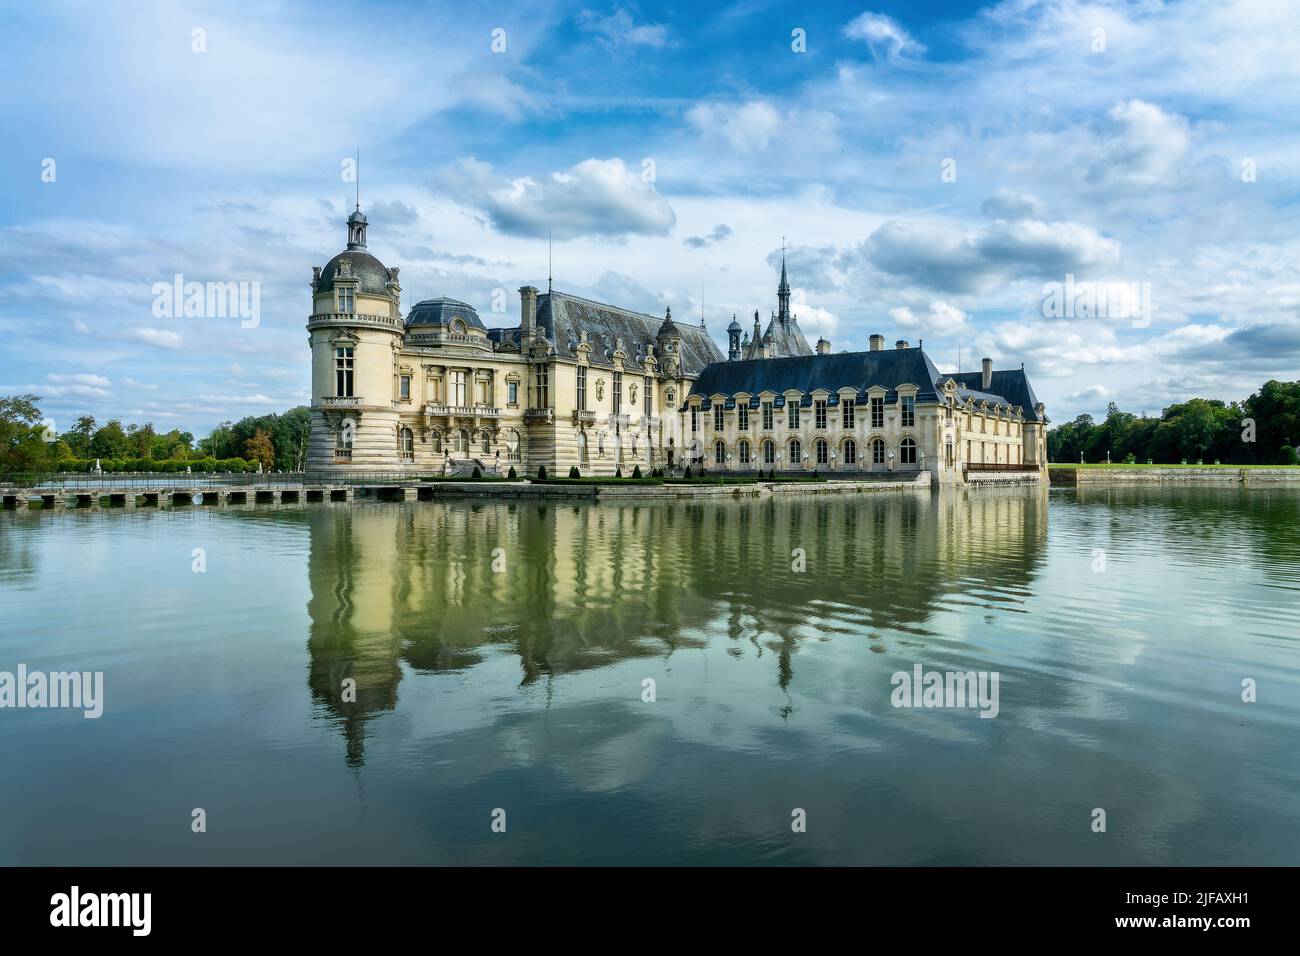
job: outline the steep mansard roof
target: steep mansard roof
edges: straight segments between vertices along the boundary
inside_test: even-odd
[[[626,369],[641,369],[656,343],[657,336],[665,322],[663,318],[641,313],[559,292],[549,292],[538,295],[537,324],[554,344],[557,356],[574,358],[583,331],[590,346],[589,361],[592,365],[611,367],[617,340],[622,339]],[[698,326],[672,323],[681,341],[681,366],[688,376],[696,375],[710,363],[723,362],[724,357],[705,329]],[[518,344],[518,328],[488,330],[493,342]]]
[[[690,394],[707,399],[712,394],[734,395],[740,391],[754,396],[767,390],[779,395],[787,390],[798,390],[806,396],[818,388],[834,393],[843,388],[851,388],[861,393],[874,386],[884,387],[889,393],[886,400],[895,400],[897,386],[908,384],[916,385],[918,401],[937,400],[940,372],[920,348],[800,356],[715,363],[707,367],[693,385]]]
[[[792,316],[785,320],[778,317],[771,318],[763,337],[765,341],[770,338],[771,357],[813,356],[814,353],[798,326],[796,317]]]
[[[1021,407],[1024,419],[1034,421],[1042,421],[1043,417],[1038,414],[1036,407],[1039,402],[1023,369],[993,371],[989,395],[1000,399],[1007,404]],[[982,373],[978,371],[957,373],[951,376],[961,388],[982,394],[975,399],[987,398],[982,393]]]

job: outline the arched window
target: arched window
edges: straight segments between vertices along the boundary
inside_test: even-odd
[[[578,437],[578,455],[580,464],[586,464],[588,461],[588,440],[585,432],[579,432]]]
[[[726,464],[726,447],[725,442],[721,440],[716,440],[714,446],[714,454],[715,464],[721,466]]]
[[[762,459],[765,464],[770,465],[775,464],[775,444],[772,440],[767,440],[762,443]]]
[[[846,439],[843,444],[843,460],[846,465],[856,464],[858,459],[856,442],[852,439]]]
[[[443,440],[440,432],[435,431],[431,435],[432,452],[439,454],[443,451]]]
[[[796,467],[802,462],[802,447],[799,439],[792,439],[789,443],[789,459],[791,467]]]
[[[900,444],[900,462],[903,464],[915,464],[917,460],[917,445],[914,439],[910,438],[904,438]]]
[[[469,446],[469,434],[467,430],[462,429],[457,432],[455,450],[459,453],[467,453]]]
[[[399,457],[404,461],[413,461],[414,457],[414,442],[412,430],[408,427],[404,427],[399,430],[398,437]]]
[[[749,441],[743,439],[738,443],[737,452],[740,464],[747,467],[751,462],[751,447]]]
[[[491,437],[490,432],[484,431],[481,436],[481,450],[484,455],[490,454]]]
[[[820,465],[829,463],[829,444],[823,439],[818,439],[815,444],[816,463]]]
[[[879,465],[885,463],[886,457],[886,448],[885,443],[882,439],[876,438],[871,441],[871,458],[872,464]]]

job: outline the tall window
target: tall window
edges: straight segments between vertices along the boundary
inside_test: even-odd
[[[900,460],[902,464],[915,464],[917,460],[917,446],[915,441],[910,438],[904,438],[900,445]]]
[[[749,408],[747,403],[738,406],[737,410],[738,418],[738,429],[746,432],[749,428]]]
[[[645,377],[643,381],[643,413],[646,417],[652,415],[653,378]]]
[[[690,412],[690,428],[692,432],[697,432],[699,429],[699,410],[697,406],[692,406]]]
[[[549,368],[545,365],[536,365],[535,370],[535,383],[534,408],[549,408]]]
[[[467,402],[467,373],[463,370],[451,371],[449,404],[453,406],[465,406]]]
[[[349,287],[340,287],[338,290],[338,304],[340,313],[349,314],[355,312],[355,305],[354,290]]]
[[[802,457],[802,448],[799,439],[792,439],[789,444],[790,465],[794,467],[801,463]]]
[[[772,402],[762,402],[762,428],[765,430],[773,430],[773,407]]]
[[[871,414],[871,428],[884,428],[884,400],[883,396],[875,396],[870,398]]]
[[[720,404],[714,405],[714,430],[719,431],[724,430],[724,407]]]
[[[821,465],[829,463],[829,444],[823,439],[818,439],[815,445],[816,463]]]
[[[431,436],[431,448],[434,453],[441,454],[443,450],[443,442],[441,433],[434,431]]]
[[[583,464],[587,463],[588,459],[588,440],[585,432],[579,432],[578,437],[578,446],[579,462]]]
[[[765,440],[762,445],[762,454],[764,463],[770,465],[774,464],[775,460],[775,443],[770,440]]]
[[[587,369],[584,365],[577,368],[577,409],[584,412],[587,408]]]
[[[462,429],[456,433],[455,450],[459,453],[467,453],[469,444],[469,434],[467,430]]]
[[[507,397],[508,405],[513,406],[517,406],[518,402],[518,382],[510,381],[507,384]]]
[[[795,429],[800,427],[800,407],[797,400],[787,402],[787,412],[790,429]]]
[[[399,378],[399,396],[402,401],[409,401],[411,396],[411,376],[402,374]]]
[[[725,465],[726,461],[726,447],[724,441],[718,440],[714,446],[714,454],[715,464],[721,466]]]
[[[403,426],[399,433],[399,450],[400,456],[403,461],[413,461],[414,457],[414,443],[412,429]]]
[[[841,399],[842,423],[842,427],[846,429],[851,429],[854,427],[855,413],[855,399]]]
[[[900,398],[901,404],[901,427],[915,427],[915,396],[904,396]]]
[[[346,424],[338,428],[335,438],[335,456],[337,460],[347,461],[351,460],[353,443],[354,429]]]
[[[612,408],[617,414],[622,404],[622,372],[614,371],[613,376],[612,403]]]
[[[871,446],[872,464],[884,464],[886,459],[886,448],[883,440],[877,438],[872,440]]]
[[[846,465],[857,464],[857,450],[856,441],[849,439],[844,442],[843,449],[843,457]]]
[[[354,355],[351,347],[335,348],[336,390],[336,396],[347,397],[353,396]]]
[[[823,400],[819,400],[814,403],[815,421],[815,428],[824,430],[827,426],[827,403]]]
[[[746,466],[750,465],[751,455],[750,444],[748,440],[741,440],[738,444],[737,451],[740,464]]]
[[[481,435],[481,450],[484,455],[490,454],[490,447],[491,437],[490,432],[484,431]]]

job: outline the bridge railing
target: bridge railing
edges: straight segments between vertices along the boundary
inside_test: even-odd
[[[159,472],[153,473],[131,472],[105,473],[0,473],[0,489],[59,489],[71,492],[79,491],[147,489],[163,487],[192,488],[270,488],[303,485],[345,485],[399,483],[417,481],[428,474],[409,472],[327,472],[207,473]]]

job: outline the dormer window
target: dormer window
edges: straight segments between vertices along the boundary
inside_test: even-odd
[[[355,312],[355,293],[353,289],[349,287],[340,287],[338,290],[338,312],[345,314],[350,314]]]

